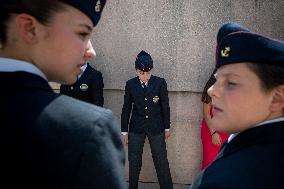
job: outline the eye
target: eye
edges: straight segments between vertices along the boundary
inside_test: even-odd
[[[236,83],[230,81],[229,80],[228,85],[236,85]]]
[[[80,38],[80,39],[85,40],[89,37],[90,33],[88,32],[79,32],[78,35]]]
[[[236,85],[237,87],[237,83],[230,81],[229,80],[226,84],[228,89],[231,89],[235,87]]]

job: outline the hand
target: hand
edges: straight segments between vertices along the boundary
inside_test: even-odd
[[[126,146],[128,143],[128,134],[124,135],[122,135],[123,142]]]
[[[165,131],[165,140],[167,140],[170,136],[170,131]]]
[[[222,140],[220,136],[216,131],[212,136],[212,142],[214,145],[221,146],[222,142]]]

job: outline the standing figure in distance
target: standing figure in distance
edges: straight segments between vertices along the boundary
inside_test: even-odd
[[[88,102],[95,105],[103,107],[104,102],[103,91],[104,85],[103,80],[102,73],[91,67],[89,63],[87,63],[80,67],[84,73],[79,75],[77,80],[74,84],[68,85],[62,84],[60,87],[60,94],[63,94],[83,101]],[[89,44],[89,48],[88,53],[89,59],[94,59],[96,55],[95,51],[90,41]]]
[[[190,188],[195,189],[215,188],[222,189],[268,189],[275,189],[284,188],[283,176],[284,164],[284,57],[284,41],[272,39],[251,31],[243,26],[236,23],[226,23],[220,28],[217,36],[216,63],[217,70],[216,75],[216,81],[213,86],[209,88],[208,93],[212,99],[212,110],[213,116],[211,120],[212,127],[219,131],[231,134],[227,141],[221,148],[215,160],[204,170],[200,174]]]
[[[121,117],[121,129],[123,136],[124,143],[128,145],[129,175],[129,189],[137,189],[139,177],[142,165],[142,156],[145,137],[147,136],[150,144],[151,152],[160,186],[161,189],[172,189],[173,187],[172,180],[167,155],[166,144],[165,140],[170,136],[170,111],[167,84],[165,79],[152,75],[151,70],[153,67],[153,61],[150,55],[144,51],[141,51],[137,56],[135,63],[135,70],[137,77],[131,79],[126,82],[124,100]]]
[[[0,166],[2,171],[1,184],[2,188],[56,189],[81,189],[85,188],[92,189],[98,188],[103,189],[124,189],[126,185],[124,178],[124,152],[120,132],[113,113],[109,110],[89,104],[67,96],[54,93],[47,81],[70,84],[75,82],[78,75],[82,73],[81,66],[89,60],[88,53],[90,40],[93,28],[98,23],[106,0],[1,0],[0,13],[0,83],[4,90],[0,92],[1,154]]]
[[[211,75],[205,86],[203,90],[202,96],[203,108],[203,117],[201,129],[201,137],[203,149],[203,157],[202,162],[201,169],[205,169],[215,158],[219,151],[222,144],[226,141],[229,136],[228,134],[222,133],[213,128],[212,129],[211,121],[212,115],[211,98],[208,94],[207,91],[216,81],[214,74],[215,74],[215,70]]]

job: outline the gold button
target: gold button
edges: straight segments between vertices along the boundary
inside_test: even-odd
[[[148,115],[145,117],[148,118]]]
[[[147,101],[147,98],[145,98],[145,101]]]
[[[145,107],[145,110],[149,109],[147,108],[149,107]]]

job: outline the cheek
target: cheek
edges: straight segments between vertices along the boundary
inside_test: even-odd
[[[245,98],[238,99],[230,105],[230,109],[229,107],[230,113],[229,118],[233,126],[233,123],[236,130],[241,131],[249,128],[265,120],[269,114],[268,107],[268,99],[260,97],[258,98],[257,94],[256,94],[249,95]]]
[[[223,111],[221,112],[217,112],[213,115],[212,122],[212,126],[216,128],[216,129],[226,133],[230,133],[235,131],[238,124],[240,120],[240,117],[243,117],[243,113],[245,113],[243,110],[244,106],[243,108],[240,103],[241,100],[237,95],[233,96],[233,94],[231,94],[227,96],[223,96],[222,108]]]
[[[57,49],[60,49],[57,51],[57,55],[59,53],[67,59],[74,59],[83,58],[85,50],[86,50],[87,46],[87,42],[84,42],[78,38],[78,36],[72,32],[71,32],[68,30],[63,30],[65,31],[62,35],[58,36],[57,43]]]
[[[259,104],[254,101],[253,97],[248,96],[250,95],[234,94],[232,94],[227,98],[226,103],[226,111],[228,118],[229,119],[233,122],[241,122],[242,120],[246,120],[248,116],[252,114],[255,111],[257,111],[257,109],[254,105]]]
[[[66,42],[68,43],[68,49],[66,49],[66,57],[71,59],[72,56],[74,58],[77,57],[82,59],[86,50],[86,46],[82,41],[76,40],[72,40],[74,41],[70,41]]]

